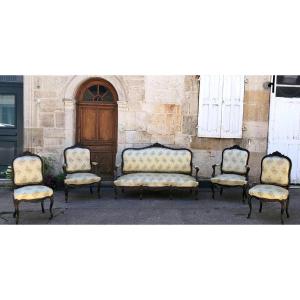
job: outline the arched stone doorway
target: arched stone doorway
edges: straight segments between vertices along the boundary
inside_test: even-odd
[[[117,106],[118,96],[116,90],[112,84],[103,78],[90,78],[81,84],[77,91],[75,98],[76,98],[76,142],[91,148],[92,160],[98,162],[100,167],[100,175],[105,179],[112,179],[114,168],[117,149],[118,131],[118,104]]]

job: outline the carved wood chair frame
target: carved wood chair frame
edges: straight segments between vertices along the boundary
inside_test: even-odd
[[[287,189],[289,192],[290,181],[290,177],[292,165],[292,162],[290,158],[277,151],[276,151],[272,153],[264,156],[261,161],[261,166],[260,183],[254,183],[250,186],[253,187],[258,184],[265,184],[277,186]],[[264,159],[270,157],[278,157],[286,159],[289,163],[288,180],[288,184],[286,185],[282,185],[274,183],[267,183],[263,182],[262,178],[263,170],[263,163]],[[289,197],[285,200],[271,199],[266,199],[253,196],[251,196],[248,192],[248,198],[249,212],[247,218],[251,218],[252,208],[252,198],[256,199],[260,202],[259,213],[263,212],[262,211],[262,203],[265,202],[276,202],[280,203],[281,207],[281,211],[280,216],[281,220],[281,224],[284,224],[283,216],[285,210],[287,218],[291,217],[290,216],[288,209],[289,209]]]
[[[42,185],[46,186],[44,180],[44,163],[41,157],[28,151],[26,151],[21,154],[15,157],[12,162],[12,176],[13,190],[23,187],[27,186],[38,185]],[[26,156],[32,156],[37,158],[40,159],[41,163],[41,167],[42,179],[40,182],[33,183],[29,183],[24,185],[19,185],[15,183],[15,179],[14,162],[17,158],[23,157]],[[23,202],[27,202],[32,203],[40,202],[41,203],[42,213],[45,213],[44,204],[44,200],[49,199],[50,201],[50,205],[49,209],[50,213],[50,218],[48,219],[53,219],[53,214],[52,209],[54,202],[54,196],[49,197],[45,197],[32,200],[23,199],[19,200],[15,199],[13,194],[13,201],[15,209],[14,214],[13,212],[13,217],[16,218],[16,224],[20,223],[19,222],[19,204]]]
[[[247,183],[248,184],[242,185],[224,185],[216,183],[211,182],[212,197],[214,200],[215,196],[215,187],[219,187],[220,189],[220,195],[224,194],[223,193],[223,189],[230,188],[242,188],[242,199],[245,204],[245,199],[247,198],[247,194],[249,175],[250,168],[248,165],[250,156],[250,152],[246,149],[239,146],[240,145],[235,145],[231,147],[224,148],[222,152],[222,157],[221,164],[215,164],[212,166],[213,172],[211,178],[215,177],[216,173],[216,166],[220,166],[221,175],[222,174],[234,174],[238,175],[245,176]],[[234,150],[234,149],[242,151],[244,151],[247,153],[246,170],[244,173],[237,172],[231,171],[232,172],[227,172],[222,170],[223,166],[223,162],[224,152],[228,150]]]
[[[67,175],[69,174],[80,173],[85,173],[89,172],[97,174],[96,170],[99,166],[98,162],[93,162],[91,158],[91,152],[89,148],[80,144],[75,144],[75,145],[68,147],[64,149],[64,163],[62,169],[63,167],[64,178],[66,179]],[[67,150],[72,149],[76,149],[74,148],[88,149],[90,153],[90,164],[91,168],[89,170],[67,171],[67,161],[66,154]],[[99,182],[90,184],[91,183],[83,184],[67,184],[64,181],[64,184],[65,202],[68,202],[69,190],[69,188],[76,188],[80,186],[89,186],[90,190],[90,193],[93,194],[93,186],[97,186],[97,192],[98,198],[101,198],[101,192],[100,194],[101,184],[101,179]]]

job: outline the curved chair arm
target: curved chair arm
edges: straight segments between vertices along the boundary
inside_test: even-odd
[[[66,166],[65,162],[62,166],[63,172],[65,176],[67,173]]]
[[[93,161],[92,163],[91,161],[92,170],[95,171],[96,174],[98,170],[99,171],[100,164],[97,162]]]
[[[114,170],[114,176],[115,180],[122,175],[118,175],[118,171],[121,166],[122,165],[117,164],[119,165],[115,165]]]
[[[246,177],[247,182],[249,179],[249,174],[250,168],[247,164],[246,169],[246,175],[245,173]]]
[[[248,183],[248,187],[249,189],[261,183],[257,182],[251,182],[253,183]]]
[[[199,166],[197,166],[193,164],[193,168],[195,169],[195,177],[197,181],[198,179],[198,173],[200,169]]]
[[[217,167],[221,168],[221,164],[215,164],[213,165],[212,166],[213,170],[212,175],[211,177],[215,177],[216,173],[216,167]]]

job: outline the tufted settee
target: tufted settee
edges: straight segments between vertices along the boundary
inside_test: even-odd
[[[168,189],[170,198],[172,198],[172,190],[177,189],[187,189],[194,192],[196,199],[198,194],[198,183],[197,176],[199,168],[193,166],[192,159],[193,154],[189,149],[183,148],[179,149],[171,148],[157,143],[150,146],[142,148],[126,148],[122,153],[122,161],[121,166],[116,166],[114,183],[115,189],[115,197],[118,198],[118,189],[124,190],[130,188],[138,189],[140,192],[140,197],[142,200],[143,191],[149,189]],[[193,168],[195,168],[195,174],[193,177]]]

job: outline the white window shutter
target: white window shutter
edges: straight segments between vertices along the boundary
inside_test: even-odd
[[[242,138],[243,107],[244,91],[244,76],[224,76],[223,83],[223,94],[222,111],[222,115],[221,138]]]
[[[198,137],[221,137],[221,130],[222,98],[223,80],[223,76],[200,76],[200,89],[199,102],[198,125]]]

